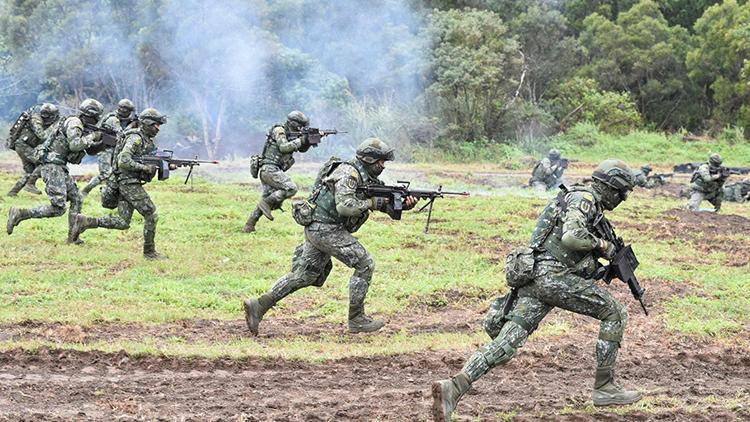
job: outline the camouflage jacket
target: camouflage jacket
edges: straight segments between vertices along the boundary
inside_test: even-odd
[[[270,130],[265,143],[261,160],[261,167],[264,165],[273,165],[278,167],[283,171],[287,171],[294,163],[293,153],[301,148],[303,142],[302,138],[288,139],[287,132],[284,126],[279,125],[275,125]]]
[[[137,162],[136,158],[143,155],[153,154],[157,148],[153,138],[151,138],[144,134],[140,128],[131,128],[124,133],[124,140],[119,144],[115,151],[114,167],[113,171],[117,178],[117,182],[125,184],[147,182],[152,179],[155,174],[155,169],[151,166]]]
[[[329,175],[323,178],[321,189],[314,199],[315,209],[313,216],[313,222],[332,224],[342,224],[350,232],[356,232],[368,218],[371,200],[357,196],[356,191],[358,187],[373,183],[382,184],[381,180],[369,176],[365,168],[359,160],[354,159],[350,161],[342,163]]]
[[[101,126],[119,132],[117,133],[122,133],[130,127],[136,119],[132,118],[124,119],[120,119],[115,110],[102,117]]]
[[[98,139],[96,133],[91,133],[83,136],[83,124],[81,120],[78,116],[70,116],[60,120],[57,124],[52,126],[52,128],[43,144],[38,147],[39,153],[38,155],[40,164],[50,164],[65,165],[69,162],[75,164],[79,163],[85,154],[84,150],[92,146]]]
[[[529,246],[536,251],[536,261],[556,261],[576,274],[587,278],[591,276],[597,268],[599,238],[595,225],[604,216],[598,193],[587,185],[574,185],[567,194],[561,193],[547,205],[539,218]]]
[[[720,192],[726,179],[721,175],[721,167],[712,168],[708,163],[703,163],[699,167],[693,175],[691,179],[691,189],[697,191],[710,194]]]

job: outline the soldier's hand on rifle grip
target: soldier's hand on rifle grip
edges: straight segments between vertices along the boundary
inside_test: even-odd
[[[369,199],[370,203],[369,208],[371,210],[383,210],[388,203],[388,199],[387,198],[379,197],[373,197]]]
[[[169,165],[169,169],[171,170],[175,170],[177,169],[177,165],[170,163]]]
[[[611,242],[607,241],[603,239],[599,239],[598,244],[598,248],[602,255],[602,257],[609,261],[615,257],[616,251],[615,245]]]
[[[418,198],[417,198],[413,196],[407,196],[405,200],[402,208],[405,210],[409,210],[414,208],[418,202]]]

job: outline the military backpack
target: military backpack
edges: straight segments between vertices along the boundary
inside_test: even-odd
[[[15,150],[16,143],[24,127],[30,122],[31,118],[31,114],[28,110],[21,113],[9,130],[9,135],[5,143],[7,148],[11,150]]]

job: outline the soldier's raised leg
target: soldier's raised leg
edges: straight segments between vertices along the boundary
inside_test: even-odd
[[[322,287],[332,267],[330,256],[319,250],[306,240],[306,241],[295,249],[292,260],[292,271],[281,277],[268,292],[256,299],[252,298],[244,301],[243,305],[247,325],[252,334],[257,335],[260,323],[265,313],[277,303],[290,294],[302,288],[310,286]]]
[[[271,214],[270,210],[280,209],[285,200],[294,196],[298,190],[297,186],[285,172],[274,166],[265,166],[261,169],[260,176],[261,182],[264,184],[264,195],[263,199],[258,203],[258,207],[267,217]],[[265,187],[269,187],[267,192]]]
[[[67,186],[66,180],[69,176],[63,167],[49,164],[42,166],[41,172],[46,185],[46,192],[50,200],[49,204],[40,205],[31,209],[19,208],[14,207],[10,209],[6,229],[9,235],[13,233],[15,227],[22,221],[32,218],[48,218],[62,216],[66,212]]]
[[[687,209],[693,211],[697,211],[700,209],[700,205],[704,198],[704,193],[696,191],[692,191],[687,205]]]

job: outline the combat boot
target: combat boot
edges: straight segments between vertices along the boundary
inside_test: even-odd
[[[86,229],[99,227],[97,218],[87,217],[82,214],[75,214],[73,218],[72,229],[72,235],[76,240]]]
[[[22,179],[21,181],[17,182],[7,194],[7,196],[12,197],[16,197],[22,188],[24,188],[25,184]]]
[[[8,235],[12,234],[15,226],[16,226],[22,221],[31,218],[31,214],[30,210],[15,207],[11,207],[9,211],[8,219],[6,229]]]
[[[155,244],[152,243],[148,244],[144,243],[143,254],[144,258],[148,260],[167,260],[168,256],[158,253],[155,249]]]
[[[24,186],[24,188],[23,189],[28,192],[37,195],[41,195],[42,193],[34,184],[28,183]]]
[[[252,212],[247,221],[242,231],[246,233],[251,233],[256,231],[256,224],[262,215],[263,215],[258,206],[253,212]]]
[[[362,303],[357,303],[353,304],[350,304],[348,326],[350,333],[361,333],[374,332],[380,330],[384,325],[383,321],[374,319],[366,315],[364,311],[364,307]]]
[[[257,209],[260,210],[265,217],[272,221],[274,220],[274,218],[272,214],[272,206],[269,204],[263,199],[261,199],[257,205]]]
[[[267,294],[265,294],[257,299],[249,299],[244,301],[243,304],[245,314],[245,318],[248,328],[252,334],[257,336],[258,334],[259,325],[265,313],[273,306],[275,301]]]
[[[626,405],[638,402],[642,397],[641,392],[627,390],[615,383],[613,367],[601,367],[597,368],[594,389],[592,395],[593,404],[596,406],[621,405]]]
[[[432,384],[432,390],[433,404],[432,409],[434,421],[445,422],[450,422],[452,414],[456,407],[460,399],[469,389],[471,384],[467,375],[463,371],[450,379],[438,381]]]

